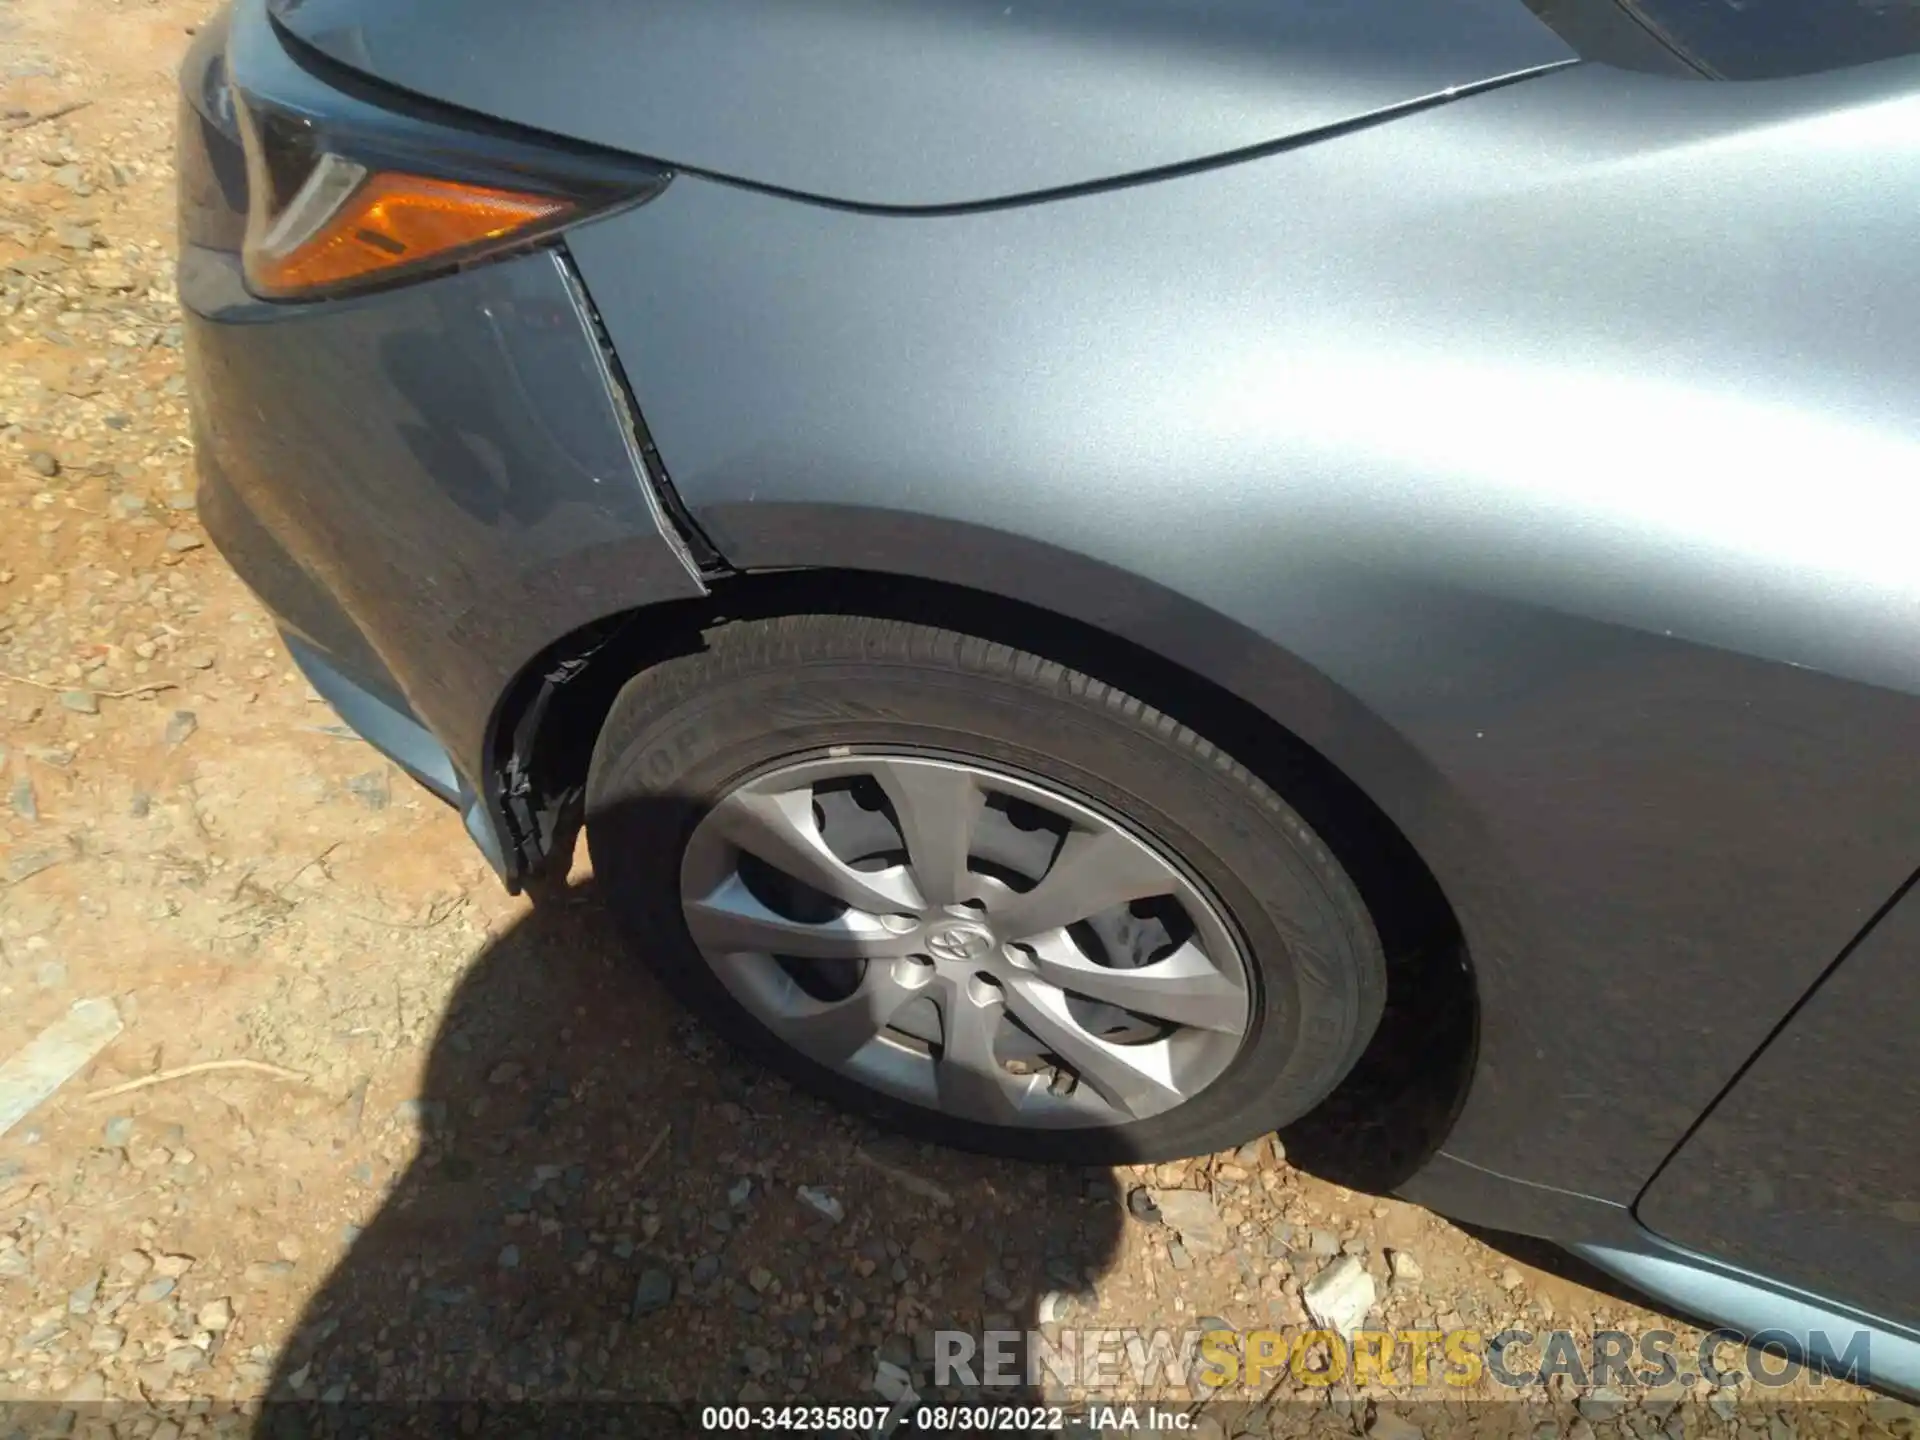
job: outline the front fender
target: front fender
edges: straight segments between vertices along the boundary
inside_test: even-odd
[[[1017,597],[1116,631],[1234,691],[1320,750],[1401,827],[1453,903],[1475,965],[1483,1028],[1475,1082],[1446,1150],[1480,1169],[1625,1204],[1798,996],[1914,867],[1920,793],[1909,741],[1920,715],[1920,598],[1906,544],[1918,528],[1920,298],[1902,269],[1906,222],[1885,178],[1920,166],[1899,144],[1914,66],[1879,66],[1817,80],[1720,87],[1576,68],[1245,165],[1038,205],[961,215],[880,218],[681,177],[647,208],[584,226],[569,240],[681,496],[730,562],[743,567],[834,565],[951,580]]]

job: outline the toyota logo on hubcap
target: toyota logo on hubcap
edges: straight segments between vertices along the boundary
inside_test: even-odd
[[[991,933],[982,926],[964,923],[954,923],[941,926],[929,932],[926,938],[927,949],[936,957],[952,961],[965,961],[977,959],[989,952],[994,942]]]

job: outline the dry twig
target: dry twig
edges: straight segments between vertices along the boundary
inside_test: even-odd
[[[22,129],[61,118],[87,107],[94,102],[90,99],[80,99],[38,114],[15,118],[7,123],[6,128],[11,131]]]
[[[648,1147],[635,1168],[636,1175],[645,1169],[664,1145],[671,1131],[670,1123],[664,1126]]]
[[[7,672],[0,672],[0,680],[24,685],[54,693],[64,693],[77,690],[92,694],[96,699],[121,699],[180,688],[173,682],[158,682],[140,685],[117,691],[92,691],[81,685],[67,685],[44,682]]]
[[[305,1084],[311,1083],[310,1077],[303,1073],[265,1062],[247,1059],[226,1059],[200,1062],[162,1071],[128,1082],[92,1092],[86,1098],[89,1103],[116,1097],[175,1080],[211,1072],[236,1070],[264,1074]]]

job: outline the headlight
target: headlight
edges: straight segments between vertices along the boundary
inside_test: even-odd
[[[350,293],[467,265],[538,243],[583,216],[651,197],[667,183],[668,172],[648,162],[546,139],[387,94],[367,81],[295,52],[298,84],[271,96],[249,91],[236,66],[234,102],[245,156],[248,199],[242,259],[248,288],[266,299],[309,299]]]

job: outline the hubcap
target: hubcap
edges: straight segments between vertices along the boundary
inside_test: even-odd
[[[692,939],[727,990],[779,1039],[829,1068],[896,1097],[985,1124],[1048,1127],[1121,1124],[1174,1109],[1218,1078],[1244,1042],[1252,1015],[1246,958],[1216,907],[1163,848],[1065,790],[956,758],[874,753],[790,762],[742,782],[697,824],[681,864],[682,909]]]

